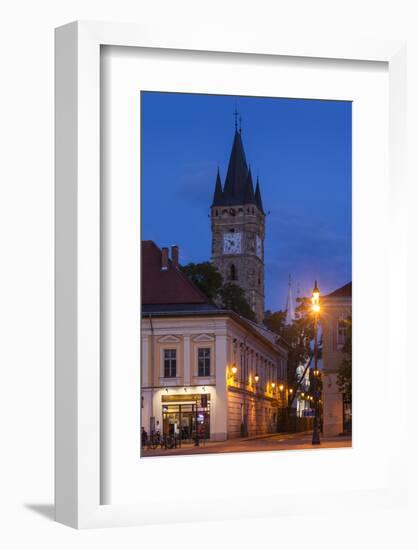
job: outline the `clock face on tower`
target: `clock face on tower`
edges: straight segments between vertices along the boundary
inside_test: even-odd
[[[257,234],[256,239],[256,254],[258,257],[258,258],[262,259],[262,243],[261,239]]]
[[[241,254],[241,233],[231,232],[229,233],[225,233],[223,237],[223,242],[224,246],[223,250],[225,254]]]

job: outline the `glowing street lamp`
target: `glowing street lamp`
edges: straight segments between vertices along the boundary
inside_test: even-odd
[[[318,314],[320,311],[320,292],[317,285],[317,281],[315,281],[315,286],[312,293],[312,309],[314,313]]]
[[[314,369],[312,369],[313,377],[312,376],[314,399],[314,419],[313,426],[312,445],[320,445],[320,434],[319,403],[319,381],[318,358],[318,317],[320,310],[320,292],[317,285],[317,281],[316,279],[312,295],[312,309],[314,316]]]
[[[231,371],[233,375],[236,375],[238,369],[237,368],[236,364],[233,364],[232,368],[231,366]]]
[[[255,374],[254,379],[256,383],[259,381],[259,375],[257,374]]]

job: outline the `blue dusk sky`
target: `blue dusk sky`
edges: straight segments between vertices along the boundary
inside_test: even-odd
[[[294,298],[298,287],[302,296],[310,295],[316,278],[323,295],[351,281],[351,102],[333,101],[141,92],[142,111],[142,239],[153,240],[159,247],[179,244],[181,263],[208,261],[211,253],[210,211],[218,166],[224,184],[234,133],[234,111],[236,107],[242,118],[242,138],[247,160],[255,180],[259,176],[263,203],[266,213],[265,266],[266,309],[285,309],[290,273]]]

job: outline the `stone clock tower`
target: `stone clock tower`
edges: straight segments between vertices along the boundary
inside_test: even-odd
[[[262,322],[264,315],[264,256],[265,218],[258,179],[254,190],[251,171],[247,164],[242,141],[241,132],[236,126],[233,145],[224,186],[222,185],[219,170],[217,174],[213,201],[211,207],[212,253],[212,261],[223,276],[225,282],[235,283],[244,289],[247,300],[255,314],[257,322]]]

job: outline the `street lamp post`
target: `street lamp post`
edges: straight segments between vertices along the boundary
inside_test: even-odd
[[[314,366],[313,375],[314,407],[313,433],[312,438],[312,445],[320,445],[320,430],[319,407],[319,381],[318,358],[318,317],[320,310],[320,294],[316,280],[312,295],[312,309],[314,317]]]
[[[255,434],[257,437],[258,433],[258,409],[257,405],[258,393],[259,389],[257,385],[259,381],[259,376],[257,372],[256,372],[254,377],[255,385],[255,391],[256,395],[255,402]]]

